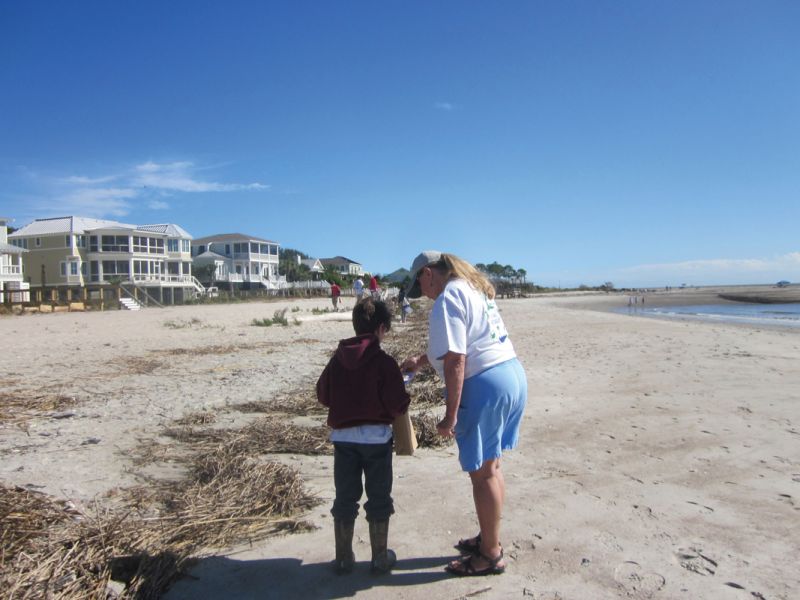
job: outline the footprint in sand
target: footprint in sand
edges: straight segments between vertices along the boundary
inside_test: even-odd
[[[675,556],[680,566],[688,570],[703,576],[714,575],[718,565],[716,561],[703,554],[702,549],[691,546],[687,548],[679,547],[675,552]]]
[[[631,597],[644,600],[650,598],[665,586],[666,581],[663,576],[654,572],[645,572],[641,565],[633,561],[626,561],[617,566],[614,573],[614,579],[625,591],[628,597]]]

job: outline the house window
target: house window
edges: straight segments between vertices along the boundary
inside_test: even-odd
[[[70,248],[71,246],[71,237],[70,235],[66,235],[65,238],[65,247]]]
[[[158,254],[164,254],[165,250],[165,240],[162,238],[150,238],[150,252]]]
[[[70,261],[69,266],[70,264],[70,275],[73,276],[77,276],[79,273],[79,265],[78,261]]]
[[[87,276],[88,272],[88,265],[86,262],[82,262],[81,265],[81,273],[84,277]]]
[[[36,239],[35,237],[35,245],[36,247],[40,247],[41,245],[41,238],[37,237]]]
[[[189,253],[191,248],[189,240],[181,240],[181,251],[185,253]]]
[[[250,245],[250,252],[254,254],[258,254],[259,252],[259,244],[257,243],[251,242]]]
[[[167,248],[168,252],[179,252],[179,240],[177,239],[168,239],[167,242]]]
[[[98,250],[98,236],[94,235],[92,235],[89,239],[89,243],[90,247],[89,248],[91,252],[97,252]]]
[[[20,239],[15,239],[11,240],[11,244],[18,247],[26,249],[28,248],[28,242],[27,238],[22,238]]]
[[[183,274],[190,275],[191,273],[191,263],[187,262],[183,262]]]
[[[134,274],[139,276],[143,275],[147,275],[149,272],[149,265],[148,261],[135,260],[133,261],[134,267]]]
[[[128,276],[130,273],[130,266],[128,261],[102,261],[103,274],[103,278],[106,279],[111,276]]]
[[[129,240],[128,236],[103,235],[101,238],[101,247],[103,252],[129,252]]]
[[[67,267],[66,269],[67,263],[65,262],[61,262],[60,265],[61,275],[62,277],[66,277],[67,273]]]
[[[76,242],[76,246],[79,248],[86,248],[86,244],[87,240],[85,235],[76,235],[75,238]]]
[[[91,281],[95,282],[99,282],[99,261],[90,261]]]
[[[139,236],[133,236],[133,251],[140,253],[147,253],[148,249],[147,238]]]
[[[225,252],[226,256],[230,256],[230,252],[231,252],[230,248],[230,244],[226,244],[225,247]]]

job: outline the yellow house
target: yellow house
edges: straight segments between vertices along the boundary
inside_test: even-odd
[[[103,288],[118,283],[141,290],[155,300],[180,301],[204,290],[191,273],[191,235],[176,224],[135,225],[106,220],[72,216],[46,219],[38,219],[14,232],[8,237],[12,244],[27,251],[23,259],[25,277],[33,289]]]

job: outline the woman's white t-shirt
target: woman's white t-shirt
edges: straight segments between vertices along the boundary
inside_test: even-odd
[[[490,299],[482,292],[477,291],[467,281],[460,279],[452,279],[447,284],[444,290],[435,300],[429,319],[429,345],[427,353],[429,361],[443,380],[444,372],[443,358],[449,351],[466,355],[465,379],[480,373],[491,367],[516,357],[514,349],[494,300]]]

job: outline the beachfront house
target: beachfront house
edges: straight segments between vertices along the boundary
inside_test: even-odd
[[[139,292],[158,302],[180,302],[204,290],[191,273],[191,235],[176,224],[134,225],[114,221],[74,216],[38,219],[9,235],[11,243],[28,251],[23,258],[25,275],[32,289],[40,289],[43,295],[56,292],[71,299],[82,290],[92,293],[118,285],[129,295],[139,296]]]
[[[28,285],[23,279],[23,264],[22,255],[26,252],[25,248],[19,245],[9,243],[7,224],[12,220],[5,217],[0,217],[0,303],[9,302],[22,302],[28,300]]]
[[[359,263],[343,256],[335,256],[337,257],[329,258],[319,259],[323,267],[332,267],[336,272],[345,277],[352,278],[360,277],[364,275],[363,266]]]
[[[324,272],[324,267],[319,259],[314,258],[302,259],[301,260],[298,254],[298,259],[299,263],[306,266],[311,274],[313,279],[319,279]]]
[[[212,273],[206,277],[209,283],[226,283],[244,289],[258,288],[277,289],[285,285],[285,278],[278,275],[279,255],[279,243],[272,241],[238,233],[207,236],[193,240],[191,250],[193,262],[196,270],[205,272],[208,265],[215,265]]]

